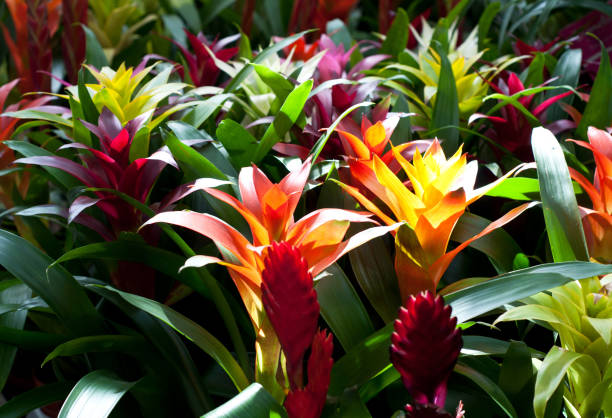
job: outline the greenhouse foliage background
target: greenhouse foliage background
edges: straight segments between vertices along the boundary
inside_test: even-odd
[[[0,417],[448,417],[612,417],[612,109],[612,1],[567,0],[3,0],[0,11]]]

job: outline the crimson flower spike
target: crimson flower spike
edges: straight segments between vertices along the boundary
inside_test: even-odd
[[[412,396],[416,406],[407,406],[408,415],[413,417],[446,416],[439,411],[444,406],[447,390],[447,381],[453,369],[462,346],[461,330],[457,329],[457,318],[451,316],[451,306],[445,306],[443,298],[428,291],[408,298],[405,307],[400,308],[399,317],[394,324],[395,331],[392,335],[390,351],[391,362],[400,373],[404,384]],[[436,411],[443,415],[432,415]]]
[[[332,365],[333,339],[325,330],[316,332],[317,323],[320,310],[313,284],[312,276],[308,271],[308,265],[297,248],[286,242],[274,242],[267,250],[262,273],[262,302],[268,318],[273,326],[285,355],[290,391],[284,403],[290,418],[314,418],[319,417],[325,404]],[[311,352],[308,360],[307,371],[308,383],[304,385],[304,354],[310,346]]]

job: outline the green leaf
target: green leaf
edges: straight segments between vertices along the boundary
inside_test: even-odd
[[[229,401],[210,412],[202,416],[202,418],[222,418],[226,417],[239,418],[257,418],[280,417],[287,417],[285,410],[259,383],[253,383]]]
[[[547,404],[571,367],[577,362],[584,362],[585,370],[594,373],[594,378],[598,378],[599,374],[598,368],[591,357],[578,353],[564,350],[559,347],[553,346],[545,358],[538,372],[535,385],[535,394],[533,402],[535,414],[537,418],[544,417]],[[583,390],[590,390],[586,386]]]
[[[581,262],[566,262],[562,263],[546,264],[504,274],[446,295],[445,300],[453,309],[452,314],[458,318],[458,323],[462,323],[504,305],[564,284],[570,281],[611,273],[612,266]],[[331,396],[339,396],[345,388],[355,385],[362,385],[389,366],[388,353],[393,324],[389,323],[354,347],[335,363],[332,370],[329,392]]]
[[[53,263],[53,265],[62,263],[70,260],[91,258],[96,259],[119,260],[139,262],[155,269],[186,284],[199,293],[207,298],[211,298],[209,292],[199,276],[193,269],[185,269],[179,273],[179,269],[184,265],[184,257],[163,249],[151,246],[141,242],[125,240],[118,241],[95,243],[76,248],[65,253]]]
[[[280,102],[284,101],[294,88],[293,84],[283,76],[264,65],[256,64],[251,64],[254,68],[257,74],[262,80],[274,93],[276,97]]]
[[[0,291],[0,305],[5,304],[15,304],[19,305],[23,303],[31,297],[32,293],[28,287],[16,280],[8,280],[2,283],[12,284],[12,285]],[[6,384],[6,381],[11,370],[16,353],[17,347],[10,345],[0,343],[0,393]],[[0,315],[0,327],[6,327],[18,330],[22,330],[24,326],[27,315],[27,309],[21,311],[13,312]]]
[[[85,25],[81,25],[81,26],[85,33],[86,41],[86,63],[98,69],[109,65],[108,60],[101,46],[92,30]]]
[[[214,178],[224,180],[228,178],[205,157],[192,148],[181,142],[175,135],[169,134],[165,138],[165,143],[171,151],[173,156],[183,171],[185,171],[191,179],[204,178]]]
[[[104,418],[110,415],[116,404],[123,396],[136,382],[129,382],[118,379],[114,373],[106,370],[97,370],[86,375],[78,381],[64,402],[57,418],[75,418],[79,417],[98,418]]]
[[[199,32],[202,28],[202,24],[199,17],[198,10],[193,0],[168,0],[169,4],[173,9],[177,11],[179,15],[183,18],[189,28],[193,32]]]
[[[240,124],[230,119],[225,119],[218,125],[216,132],[217,137],[227,151],[231,162],[236,169],[243,167],[248,167],[251,163],[252,159],[256,152],[259,145],[256,139]]]
[[[323,319],[327,322],[334,334],[343,347],[347,351],[372,333],[374,329],[366,310],[349,280],[336,263],[326,269],[326,273],[331,274],[316,281],[315,286]]]
[[[577,88],[582,62],[582,49],[569,49],[561,55],[552,75],[552,78],[556,78],[550,85],[557,86],[568,85],[573,88]],[[548,121],[556,121],[564,118],[567,114],[558,103],[563,102],[571,105],[574,99],[574,95],[570,95],[551,105],[547,111]],[[546,94],[546,98],[552,97],[555,93],[550,91]]]
[[[494,19],[499,12],[501,8],[501,4],[499,1],[488,3],[478,22],[478,31],[479,51],[485,48],[487,36],[491,25]]]
[[[72,356],[92,352],[107,352],[122,351],[134,356],[137,356],[140,352],[145,351],[150,347],[149,343],[142,337],[138,336],[118,335],[99,335],[95,336],[91,336],[74,339],[61,344],[54,349],[44,360],[41,367],[58,356]]]
[[[349,252],[349,256],[352,268],[356,278],[361,288],[372,305],[385,323],[392,321],[397,317],[398,311],[401,304],[395,271],[392,258],[389,251],[382,238],[378,238],[369,242],[365,243]]]
[[[2,116],[15,118],[20,119],[30,119],[43,120],[67,127],[72,129],[72,122],[56,114],[46,112],[38,110],[26,109],[10,112],[6,112],[2,114]]]
[[[500,228],[471,243],[470,247],[477,249],[490,257],[491,261],[498,273],[504,273],[513,270],[513,264],[516,254],[520,253],[521,249],[513,238],[506,232]],[[474,214],[466,212],[461,217],[453,230],[451,237],[452,241],[463,242],[476,235],[490,224],[490,221]]]
[[[216,361],[226,372],[233,382],[240,391],[248,386],[248,381],[243,371],[227,349],[210,333],[193,321],[167,306],[146,298],[121,291],[108,286],[106,287],[100,287],[99,290],[116,293],[133,306],[144,311],[165,323],[193,342]]]
[[[195,128],[198,128],[213,115],[216,111],[231,95],[227,94],[217,94],[197,104],[194,109],[183,118],[184,121]]]
[[[282,140],[285,135],[295,123],[300,115],[312,89],[313,81],[309,80],[296,87],[287,97],[273,121],[264,134],[260,142],[252,161],[257,164],[263,159],[270,150],[274,144]]]
[[[5,327],[0,326],[0,343],[6,344],[20,348],[37,351],[38,350],[46,351],[68,340],[69,337],[61,335],[35,331],[26,331],[13,328]]]
[[[612,87],[612,69],[608,52],[603,42],[599,41],[601,46],[601,56],[599,68],[595,79],[592,86],[590,97],[577,128],[577,133],[583,138],[587,138],[587,129],[590,125],[602,129],[608,127],[612,121],[612,95],[608,94]]]
[[[544,264],[504,274],[466,288],[445,295],[445,299],[453,308],[453,315],[458,317],[458,323],[467,321],[510,302],[522,299],[545,290],[560,286],[571,281],[612,273],[612,266],[600,265],[595,263],[581,262],[574,261]]]
[[[529,382],[534,375],[531,354],[528,347],[525,343],[518,341],[511,341],[505,354],[505,358],[500,371],[499,382],[499,386],[505,393],[514,397],[518,395]]]
[[[104,333],[103,319],[95,309],[82,288],[66,270],[61,267],[54,267],[47,270],[52,260],[31,244],[22,238],[0,229],[0,264],[14,276],[18,278],[29,287],[46,302],[71,332],[77,335],[90,335],[94,333]]]
[[[6,404],[0,406],[0,418],[12,418],[25,416],[30,412],[36,409],[54,402],[63,400],[69,392],[72,387],[72,383],[68,382],[58,382],[41,386],[16,396],[8,401]]]
[[[554,261],[588,260],[589,258],[580,215],[567,165],[562,150],[553,134],[545,128],[538,127],[533,130],[531,139],[533,152],[537,166],[543,209],[547,232]]]
[[[85,84],[86,83],[85,79],[88,72],[86,72],[84,68],[80,68],[78,75],[78,97],[82,110],[85,120],[86,121],[95,125],[98,123],[99,113],[92,100],[90,93]]]
[[[252,62],[256,64],[265,64],[267,58],[293,43],[307,33],[311,32],[312,30],[301,32],[283,39],[283,40],[272,45],[258,53],[254,60]],[[254,69],[252,65],[245,65],[228,84],[225,88],[224,92],[229,93],[240,87],[242,83]]]
[[[397,10],[396,15],[391,26],[388,31],[380,49],[380,54],[387,54],[397,59],[399,55],[406,47],[409,34],[409,26],[410,22],[405,10],[400,7]]]
[[[431,122],[430,127],[431,130],[438,130],[436,135],[441,138],[443,149],[447,155],[453,155],[458,148],[459,132],[457,128],[459,125],[459,110],[457,89],[451,64],[445,52],[439,43],[435,43],[435,48],[441,59],[441,67]]]
[[[454,371],[470,379],[486,392],[505,413],[509,417],[516,418],[518,416],[512,404],[500,387],[496,385],[493,381],[483,374],[476,370],[460,362],[455,367]]]

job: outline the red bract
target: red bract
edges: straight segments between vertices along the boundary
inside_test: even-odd
[[[445,307],[443,299],[439,296],[435,297],[433,293],[426,291],[407,299],[405,307],[400,308],[399,316],[394,325],[395,331],[392,335],[392,344],[390,348],[390,358],[394,366],[400,373],[404,384],[417,404],[432,404],[442,408],[446,398],[446,384],[456,362],[462,346],[461,331],[456,328],[457,322],[456,317],[452,317],[450,305]]]
[[[313,57],[317,53],[317,49],[319,45],[318,40],[310,44],[307,44],[304,38],[305,37],[301,37],[290,45],[284,48],[283,51],[287,57],[291,54],[293,50],[292,60],[297,61],[306,61]]]
[[[41,156],[24,158],[14,161],[18,163],[55,167],[70,174],[88,187],[111,189],[121,192],[144,204],[158,176],[167,164],[177,166],[171,155],[164,151],[158,151],[149,157],[129,161],[129,152],[135,132],[135,125],[129,122],[124,129],[117,119],[108,110],[104,109],[96,126],[83,122],[95,134],[99,137],[102,151],[77,143],[66,144],[62,148],[74,148],[89,151],[80,156],[85,166],[66,158],[57,156]],[[70,220],[75,219],[82,211],[91,206],[96,205],[105,213],[112,229],[108,230],[101,225],[96,225],[94,229],[107,240],[111,240],[123,231],[134,231],[142,224],[141,214],[129,204],[113,193],[102,191],[95,191],[96,197],[80,196],[70,206]]]
[[[274,242],[269,248],[264,262],[265,266],[262,272],[262,300],[267,315],[275,330],[287,360],[287,370],[292,391],[302,386],[303,380],[302,372],[303,358],[306,351],[311,344],[316,331],[319,309],[316,292],[313,288],[313,281],[312,276],[309,272],[307,263],[297,248],[286,242],[278,243]]]
[[[316,333],[312,343],[310,356],[308,362],[307,375],[308,373],[308,384],[303,388],[291,391],[285,400],[284,405],[290,418],[317,418],[320,416],[326,401],[326,396],[329,385],[331,371],[333,364],[332,354],[333,350],[333,345],[332,334],[328,335],[326,331],[323,330]]]
[[[78,72],[85,58],[86,48],[86,41],[84,29],[81,25],[87,25],[87,20],[88,0],[62,0],[62,20],[63,24],[62,45],[62,49],[68,81],[73,84],[77,84]]]
[[[322,33],[326,31],[327,22],[335,19],[339,19],[345,21],[348,17],[350,12],[358,1],[359,0],[318,0],[316,8],[314,12],[313,21],[315,26],[320,29]]]
[[[198,87],[203,86],[213,86],[217,81],[220,71],[210,53],[212,53],[216,59],[226,62],[235,56],[238,52],[239,48],[235,47],[231,48],[223,48],[228,44],[234,42],[239,36],[232,36],[210,42],[205,37],[202,33],[195,35],[185,30],[186,35],[194,53],[189,52],[187,48],[173,41],[174,44],[179,48],[187,63],[190,77],[194,85]]]

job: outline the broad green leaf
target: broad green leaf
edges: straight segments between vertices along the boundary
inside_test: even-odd
[[[86,83],[85,79],[89,72],[86,72],[85,68],[80,68],[78,75],[78,99],[81,106],[84,117],[84,120],[95,125],[98,123],[99,113],[95,106],[93,102],[89,91],[85,84]],[[73,117],[74,120],[74,114]]]
[[[391,26],[388,31],[380,49],[380,53],[391,55],[395,60],[406,47],[409,34],[409,26],[410,22],[405,10],[400,7],[397,9],[395,17]]]
[[[77,335],[90,335],[94,333],[104,333],[103,319],[91,303],[83,289],[69,273],[61,267],[54,267],[47,270],[52,260],[31,244],[22,238],[6,231],[0,230],[0,264],[13,275],[29,287],[49,305],[67,327],[69,331]]]
[[[86,375],[78,381],[64,402],[57,418],[76,418],[80,417],[97,418],[104,418],[110,415],[116,404],[123,396],[136,382],[128,382],[120,379],[112,372],[105,370],[97,370]]]
[[[453,155],[458,148],[459,136],[459,111],[457,87],[455,81],[451,64],[446,54],[440,44],[437,44],[436,51],[439,55],[441,60],[441,67],[435,100],[430,128],[432,130],[436,130],[436,135],[441,139],[442,145],[446,155]]]
[[[38,387],[16,396],[0,407],[0,418],[12,418],[25,416],[30,412],[36,409],[54,402],[63,400],[71,390],[73,383],[64,381]]]
[[[127,302],[135,307],[144,311],[165,323],[193,342],[216,361],[226,372],[232,380],[235,385],[240,391],[248,386],[248,381],[243,371],[228,350],[210,333],[193,321],[167,306],[141,296],[128,293],[109,287],[105,287],[100,289],[106,291],[116,293]]]
[[[227,417],[238,418],[258,418],[287,417],[285,410],[259,383],[252,383],[240,393],[222,405],[210,412],[202,416],[202,418],[223,418]]]
[[[474,369],[460,362],[455,367],[454,371],[470,379],[488,394],[506,414],[508,417],[517,418],[518,416],[512,404],[500,387],[485,375]]]
[[[545,128],[539,127],[533,130],[531,139],[533,152],[536,161],[543,209],[547,232],[554,261],[588,260],[589,258],[580,215],[567,165],[562,150],[553,134]]]
[[[321,311],[321,315],[343,347],[347,351],[372,333],[374,329],[366,310],[349,280],[337,264],[334,264],[325,270],[328,275],[315,282],[315,286]]]
[[[32,293],[30,288],[21,283],[17,280],[7,280],[6,282],[12,283],[12,285],[0,291],[0,305],[7,304],[15,304],[20,305],[30,298]],[[10,345],[0,343],[0,392],[2,391],[12,367],[16,353],[17,347]],[[22,330],[25,324],[27,313],[26,309],[21,311],[13,312],[0,315],[0,327],[12,328],[18,330]]]
[[[263,159],[270,150],[274,144],[282,140],[285,135],[295,123],[300,115],[312,89],[313,81],[308,79],[307,81],[296,87],[287,97],[273,121],[264,134],[253,157],[253,162],[257,164]]]
[[[47,351],[58,345],[67,341],[69,337],[64,335],[48,333],[36,331],[26,331],[8,327],[0,326],[0,343],[9,345],[28,350],[39,351]]]
[[[251,163],[258,147],[258,142],[242,125],[230,119],[224,119],[218,126],[216,132],[217,137],[227,151],[233,166],[237,169],[244,167],[248,167]]]
[[[198,9],[195,4],[193,0],[168,0],[169,4],[184,20],[189,28],[193,32],[199,32],[202,28],[202,24],[199,17]]]
[[[587,138],[587,129],[590,125],[602,129],[608,127],[612,121],[612,95],[608,94],[612,87],[612,69],[608,52],[604,44],[600,40],[601,50],[601,56],[599,68],[595,79],[592,86],[590,97],[577,128],[577,134],[583,138]]]
[[[198,128],[215,113],[220,106],[232,96],[228,94],[217,94],[197,104],[194,109],[185,116],[182,120],[196,128]]]
[[[142,337],[138,336],[118,335],[98,335],[78,338],[63,343],[55,348],[44,360],[41,367],[50,361],[57,357],[66,356],[72,356],[92,352],[105,352],[124,351],[131,355],[136,356],[141,352],[146,350],[151,347],[148,342]]]

